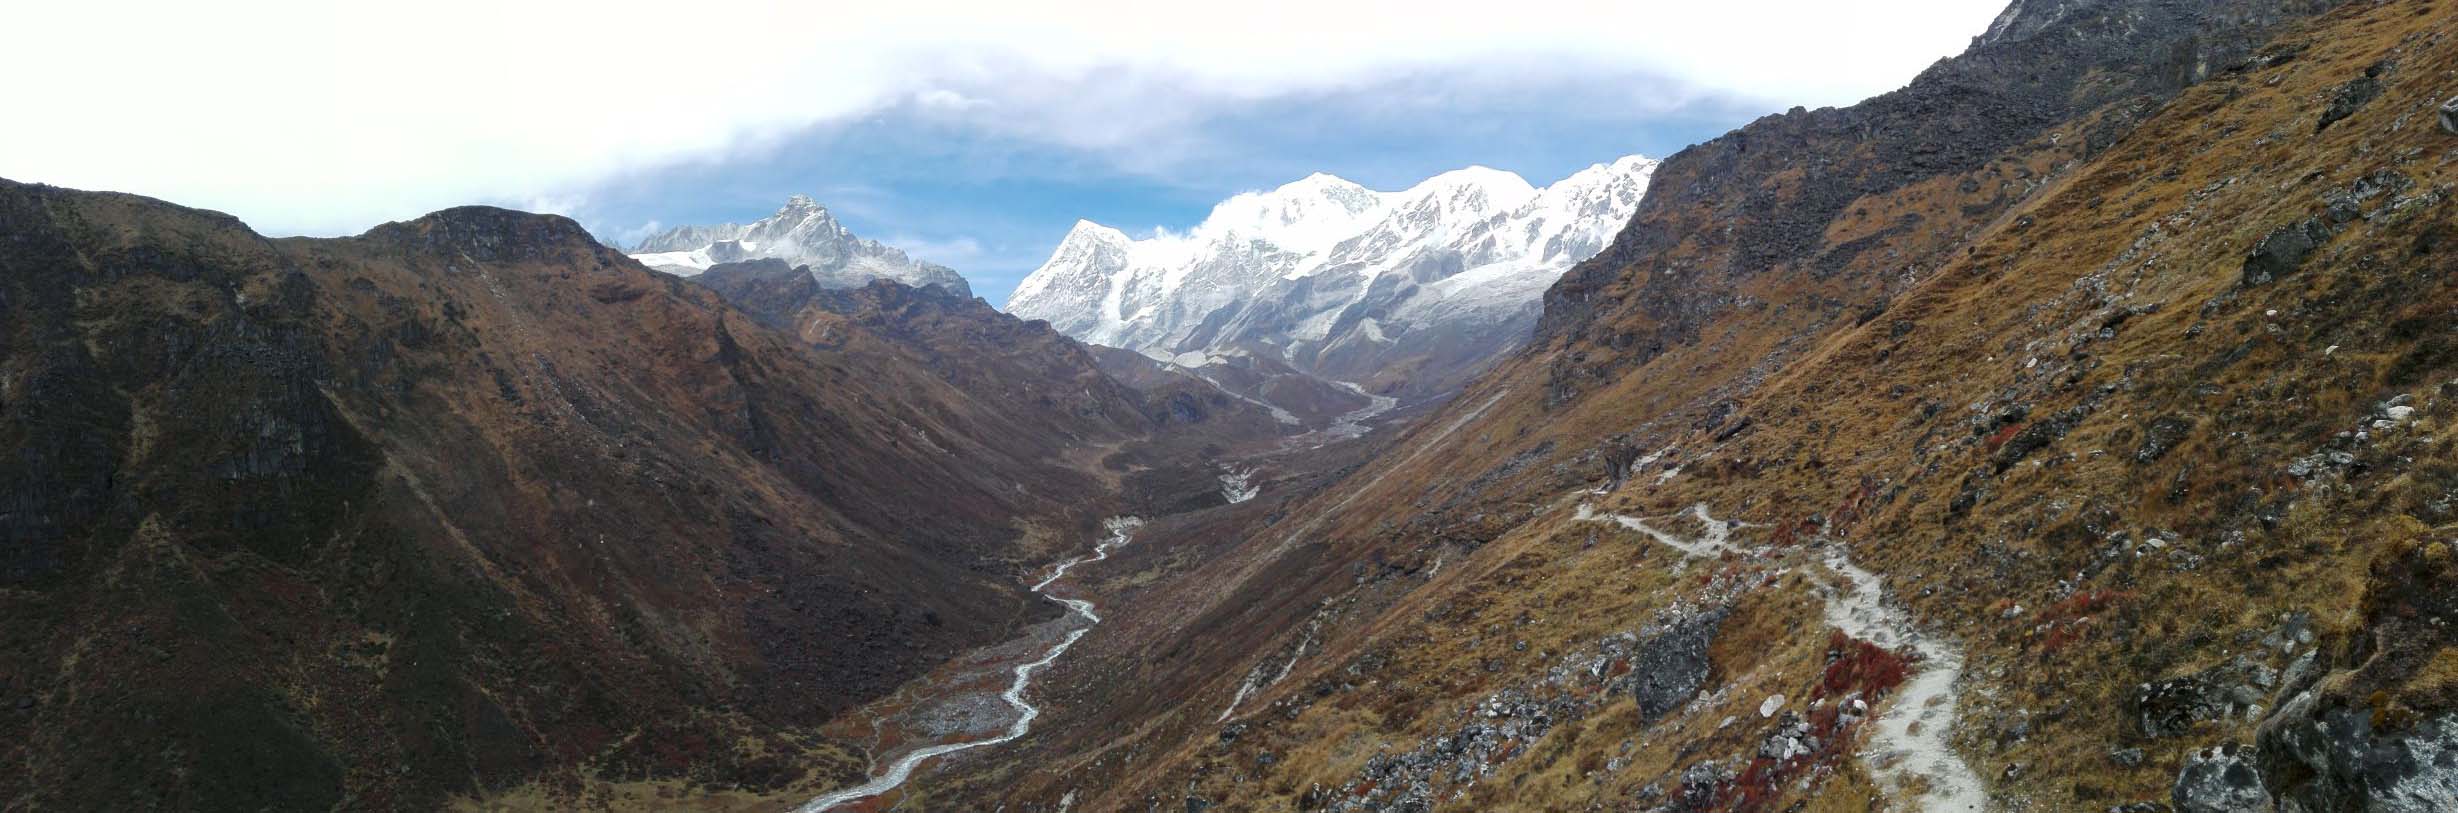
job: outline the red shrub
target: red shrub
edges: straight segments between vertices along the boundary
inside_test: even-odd
[[[1828,650],[1828,662],[1819,684],[1820,696],[1840,696],[1856,691],[1873,700],[1903,683],[1908,673],[1908,661],[1900,655],[1871,643],[1850,637],[1838,630],[1831,634]]]
[[[2010,424],[1989,435],[1986,441],[1986,447],[1992,453],[1997,451],[2023,429],[2024,425],[2016,424]]]

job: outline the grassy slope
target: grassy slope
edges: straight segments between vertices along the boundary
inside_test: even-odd
[[[1569,523],[1567,492],[1596,480],[1606,447],[1674,448],[1683,472],[1660,485],[1643,475],[1599,506],[1660,517],[1697,502],[1756,524],[1744,540],[1823,539],[1888,577],[1895,598],[1970,651],[1958,750],[1994,786],[2041,809],[2090,809],[2164,795],[2185,750],[2251,731],[2245,719],[2199,722],[2183,736],[2144,737],[2127,717],[2136,686],[2225,663],[2298,610],[2316,618],[2325,649],[2356,637],[2369,562],[2419,540],[2451,538],[2458,468],[2433,437],[2453,421],[2450,270],[2458,139],[2434,127],[2431,108],[2454,87],[2451,2],[2353,4],[2280,41],[2293,58],[2212,79],[2156,110],[2129,136],[2092,155],[2078,145],[2114,107],[2069,123],[1980,167],[1857,200],[1827,228],[1829,245],[1881,234],[1844,275],[1759,274],[1694,336],[1552,408],[1544,397],[1561,359],[1533,356],[1486,379],[1357,477],[1261,534],[1264,549],[1204,565],[1198,604],[1248,585],[1359,576],[1321,612],[1339,618],[1290,679],[1258,695],[1234,740],[1208,736],[1245,666],[1233,661],[1199,686],[1173,687],[1153,733],[1113,725],[1102,757],[1041,756],[1000,795],[1045,800],[1082,788],[1098,810],[1197,795],[1239,809],[1283,809],[1314,787],[1350,784],[1376,749],[1403,751],[1450,726],[1478,701],[1677,603],[1711,603],[1720,587],[1665,573],[1664,550],[1622,531]],[[1801,570],[1749,591],[1717,646],[1715,682],[1731,705],[1639,727],[1625,700],[1551,733],[1478,783],[1461,808],[1573,809],[1674,786],[1680,768],[1754,748],[1768,722],[1713,725],[1774,690],[1798,697],[1826,664],[1826,633]],[[2280,282],[2240,287],[2245,255],[2275,229],[2322,212],[2331,193],[2386,169],[2407,179]],[[1314,608],[1240,610],[1230,604],[1196,633],[1293,637]],[[1843,758],[1785,793],[1845,807],[1871,790],[1861,766]],[[2381,96],[2316,134],[2334,92],[2388,58]],[[2410,395],[2420,417],[2358,445],[2332,438],[2376,420],[2376,404]],[[1907,280],[1878,310],[1835,313],[1869,292],[1821,289],[1879,273]],[[2345,446],[2362,466],[2307,479],[2288,475],[2292,460]],[[2440,695],[2428,669],[2379,702],[2429,714]],[[1955,217],[2009,184],[2021,186],[2018,207],[1973,222]],[[2163,454],[2143,454],[2148,437],[2180,427]],[[1617,331],[1646,334],[1649,315],[1625,313]],[[2109,750],[2143,747],[2138,767],[2111,763]],[[1621,772],[1589,774],[1614,755],[1629,761]],[[1151,702],[1121,685],[1115,703]]]

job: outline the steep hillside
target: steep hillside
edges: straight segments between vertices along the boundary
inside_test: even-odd
[[[1549,293],[1541,343],[1507,363],[1333,486],[1263,507],[1192,562],[1158,538],[1087,582],[1129,618],[1085,641],[1040,745],[952,770],[927,801],[1091,809],[1545,810],[2184,809],[2448,808],[2454,797],[2447,565],[2458,537],[2458,468],[2438,437],[2458,413],[2456,290],[2458,132],[2436,120],[2458,83],[2458,3],[2070,2],[2017,4],[1966,54],[1863,106],[1776,116],[1668,159],[1628,230]]]
[[[814,735],[820,725],[958,652],[1009,638],[1060,610],[1018,586],[1026,569],[1089,544],[1119,504],[1106,474],[1055,457],[1067,437],[1141,432],[1143,416],[1090,414],[1061,431],[1001,400],[997,366],[961,383],[912,362],[880,319],[842,321],[830,346],[771,329],[691,283],[647,271],[563,219],[482,208],[453,209],[349,238],[266,240],[231,218],[135,197],[0,182],[0,447],[14,451],[0,486],[0,806],[33,809],[432,809],[454,799],[505,798],[565,809],[617,787],[695,793],[800,796],[862,776],[858,745]]]
[[[883,279],[851,290],[824,286],[802,268],[789,268],[780,260],[717,265],[693,279],[766,324],[825,351],[873,356],[881,366],[895,366],[935,377],[970,401],[958,410],[994,422],[981,428],[981,435],[1014,447],[1012,453],[1028,459],[1069,459],[1124,489],[1125,509],[1136,514],[1166,513],[1189,502],[1214,501],[1216,459],[1232,451],[1270,442],[1284,430],[1266,408],[1199,379],[1165,369],[1119,369],[1099,356],[1114,349],[1086,347],[1038,322],[1028,322],[997,311],[978,299],[935,287],[916,288]]]

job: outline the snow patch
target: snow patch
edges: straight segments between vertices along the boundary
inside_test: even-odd
[[[1250,500],[1259,495],[1260,486],[1252,483],[1251,479],[1256,472],[1254,468],[1240,468],[1232,466],[1217,477],[1221,483],[1220,493],[1229,504],[1239,504]]]

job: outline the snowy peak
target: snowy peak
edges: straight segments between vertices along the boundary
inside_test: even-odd
[[[1385,208],[1383,195],[1352,182],[1324,173],[1317,173],[1267,192],[1254,192],[1237,195],[1217,205],[1194,234],[1220,240],[1259,239],[1298,254],[1324,250],[1354,228],[1357,222]]]
[[[710,226],[682,226],[648,237],[629,251],[635,254],[687,251],[740,237],[745,227],[734,222]]]
[[[1515,208],[1537,194],[1538,190],[1516,173],[1478,166],[1438,174],[1399,194],[1406,201],[1440,206],[1453,211],[1497,211]]]
[[[823,206],[807,195],[795,194],[771,216],[747,225],[681,226],[651,237],[634,247],[630,256],[651,268],[682,276],[693,276],[716,264],[773,258],[806,268],[824,287],[855,288],[877,279],[889,279],[917,287],[937,285],[967,297],[972,292],[964,279],[949,268],[913,259],[898,249],[854,235]]]
[[[1344,380],[1364,378],[1380,365],[1410,366],[1406,357],[1377,355],[1431,342],[1463,368],[1484,363],[1524,338],[1543,290],[1572,265],[1600,251],[1632,216],[1657,162],[1631,156],[1594,165],[1541,190],[1513,172],[1478,166],[1446,172],[1395,192],[1376,191],[1333,175],[1317,173],[1271,190],[1238,194],[1218,204],[1204,221],[1187,232],[1162,232],[1139,240],[1091,222],[1078,222],[1045,264],[1022,283],[1006,307],[1017,316],[1047,320],[1056,328],[1085,341],[1127,348],[1158,359],[1264,356],[1281,358],[1311,373]]]

